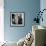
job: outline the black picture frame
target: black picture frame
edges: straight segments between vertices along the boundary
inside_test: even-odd
[[[24,27],[25,25],[25,13],[23,12],[10,12],[10,26],[13,27]]]

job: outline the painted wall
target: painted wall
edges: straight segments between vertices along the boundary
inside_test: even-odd
[[[10,41],[17,41],[21,38],[25,36],[28,32],[32,30],[32,25],[35,25],[37,23],[33,22],[34,17],[38,16],[35,14],[35,13],[39,11],[40,7],[40,0],[4,0],[4,34],[5,38],[4,36],[5,40]],[[10,14],[11,10],[13,12],[25,12],[25,26],[23,27],[10,27]]]

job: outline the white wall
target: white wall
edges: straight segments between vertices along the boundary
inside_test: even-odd
[[[44,8],[46,9],[46,0],[40,0],[40,5],[41,9],[45,9]]]
[[[4,3],[3,2],[5,1],[1,0],[0,1],[0,42],[4,41],[4,9],[3,6],[4,8]]]
[[[46,0],[40,0],[40,7],[41,11],[44,9],[46,9]],[[44,11],[43,14],[43,21],[44,22],[40,21],[40,24],[46,27],[46,11]]]

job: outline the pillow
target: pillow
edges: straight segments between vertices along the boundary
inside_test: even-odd
[[[22,38],[17,42],[17,46],[23,46],[25,38],[26,37]]]
[[[26,35],[23,46],[31,46],[31,45],[33,41],[33,36],[30,32]]]

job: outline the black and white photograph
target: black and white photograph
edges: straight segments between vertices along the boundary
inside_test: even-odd
[[[10,22],[11,26],[24,26],[24,18],[25,20],[24,16],[24,12],[11,12],[10,15]]]

